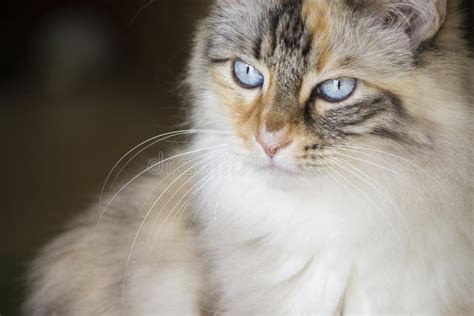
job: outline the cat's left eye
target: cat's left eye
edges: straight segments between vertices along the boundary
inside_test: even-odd
[[[345,100],[350,97],[355,90],[357,85],[357,80],[353,78],[340,78],[328,80],[320,84],[317,89],[320,96],[325,100],[331,102],[340,102]]]
[[[262,87],[264,82],[264,76],[254,67],[238,59],[236,59],[233,64],[233,70],[234,78],[238,84],[247,89],[252,89]]]

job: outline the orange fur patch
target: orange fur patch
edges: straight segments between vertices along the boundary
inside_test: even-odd
[[[219,72],[212,73],[214,92],[218,95],[220,100],[228,101],[223,104],[233,122],[234,128],[242,142],[244,147],[250,148],[253,139],[261,127],[265,126],[267,120],[266,117],[270,110],[274,101],[275,81],[270,73],[270,84],[266,92],[257,96],[253,101],[249,102],[245,100],[240,93],[237,87],[229,85],[228,78],[224,78]]]
[[[319,53],[317,57],[318,58],[317,65],[317,70],[322,71],[326,67],[331,56],[331,30],[330,7],[326,0],[305,0],[302,10],[302,17],[306,24],[313,38],[313,45]]]

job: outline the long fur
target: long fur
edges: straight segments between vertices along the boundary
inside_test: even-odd
[[[472,137],[474,72],[462,34],[458,1],[432,1],[307,0],[297,1],[275,0],[218,0],[198,29],[186,79],[191,101],[190,117],[197,134],[166,177],[145,176],[125,187],[106,208],[100,204],[74,222],[65,233],[46,247],[32,265],[29,276],[30,294],[23,309],[27,315],[191,315],[203,314],[268,315],[417,314],[470,315],[474,314]],[[316,83],[342,75],[360,79],[354,96],[338,105],[311,98]],[[280,169],[269,167],[268,158],[254,139],[261,128],[290,131],[293,143],[272,160]],[[267,78],[260,90],[246,90],[236,84],[230,70],[235,57],[253,64]],[[185,153],[202,151],[191,159],[185,159]]]

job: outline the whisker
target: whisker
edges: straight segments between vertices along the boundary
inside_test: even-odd
[[[408,159],[398,155],[385,151],[379,149],[375,149],[367,147],[356,146],[344,145],[335,145],[337,146],[332,145],[332,147],[340,149],[352,149],[359,150],[358,153],[366,155],[371,155],[366,152],[364,152],[364,150],[385,155],[391,157],[396,158],[406,163],[407,163],[414,168],[419,171],[424,172],[420,167]],[[370,156],[373,157],[375,156]]]
[[[193,197],[197,195],[210,181],[215,179],[215,175],[213,174],[208,176],[204,179],[197,183],[193,186],[193,192],[191,193],[191,189],[185,193],[184,197],[185,196],[190,193],[192,194],[190,194],[187,199],[178,210],[178,214],[180,214],[184,213],[186,209],[189,205],[191,202]],[[196,189],[195,186],[199,186]],[[173,218],[172,221],[174,220]]]
[[[395,227],[388,217],[374,200],[372,199],[364,192],[358,187],[340,173],[335,169],[335,168],[331,167],[329,168],[337,175],[341,178],[345,180],[345,182],[352,186],[355,190],[361,194],[366,200],[374,206],[375,206],[377,210],[381,215],[387,222],[401,243],[401,239]],[[333,162],[337,165],[339,164],[334,161]]]
[[[359,148],[355,147],[350,147],[346,145],[330,145],[329,147],[339,150],[342,150],[360,154],[364,154],[363,155],[377,160],[384,163],[387,161],[381,157],[377,156],[378,155],[368,153],[360,150],[355,150]]]
[[[427,172],[422,168],[410,160],[401,156],[388,152],[378,149],[368,148],[370,147],[353,146],[343,145],[340,149],[344,148],[344,147],[348,148],[352,148],[358,150],[362,150],[358,153],[368,155],[365,151],[364,153],[363,150],[381,154],[390,157],[398,159],[399,161],[407,164],[412,167],[415,171],[419,172],[419,174],[424,176],[433,180],[439,189],[440,189],[445,193],[449,193],[445,188],[443,184],[439,182],[439,180],[433,175]]]
[[[180,133],[185,131],[173,131],[175,132],[171,132],[152,137],[144,141],[136,146],[130,150],[119,159],[112,168],[109,172],[103,185],[102,188],[100,195],[100,203],[102,203],[103,199],[103,195],[105,192],[106,187],[110,178],[114,172],[115,170],[126,157],[142,146],[152,141],[156,140],[158,142],[162,140],[160,138],[169,136],[173,137],[175,135],[180,135]],[[152,143],[155,144],[155,142]]]
[[[196,132],[192,132],[184,131],[186,132],[181,132],[178,134],[176,134],[162,138],[153,142],[140,150],[131,157],[121,168],[117,173],[113,180],[111,185],[114,185],[113,184],[126,167],[139,155],[151,147],[162,141],[166,141],[171,138],[184,135],[196,134]],[[198,132],[202,134],[205,133],[209,133],[200,131],[202,132]],[[217,134],[214,132],[210,133],[213,134]]]
[[[358,161],[363,162],[370,165],[374,166],[398,176],[402,176],[399,173],[394,170],[391,169],[379,164],[375,163],[371,161],[347,155],[337,152],[336,154],[339,156],[351,159]],[[344,150],[343,148],[342,150]]]
[[[127,258],[125,270],[123,277],[122,286],[122,307],[124,303],[126,285],[126,280],[131,261],[132,256],[137,242],[140,234],[146,222],[154,207],[158,202],[170,188],[184,176],[188,172],[194,168],[195,168],[195,164],[187,169],[178,177],[174,179],[160,195],[153,205],[149,209],[140,224],[133,240],[128,257]]]
[[[128,24],[128,28],[129,26],[130,28],[135,21],[145,9],[153,4],[155,0],[149,0],[148,2],[144,4],[132,18],[129,22]]]
[[[93,233],[93,240],[95,236],[99,225],[107,210],[113,202],[129,185],[135,181],[140,177],[151,170],[168,161],[182,157],[191,155],[197,153],[214,149],[219,149],[228,146],[228,144],[222,144],[224,145],[213,146],[201,149],[198,149],[179,154],[168,158],[156,163],[150,166],[141,172],[130,180],[123,186],[120,189],[110,200],[106,206],[103,209],[97,221],[96,226]]]
[[[198,213],[198,211],[200,211],[206,201],[210,195],[211,192],[213,192],[214,188],[221,182],[224,177],[223,173],[211,188],[206,195],[202,200],[200,204],[199,209],[196,211],[194,213],[193,218],[188,227],[189,228],[191,228],[196,217]],[[220,168],[225,165],[226,165],[226,162],[225,157],[220,157],[220,160],[223,162],[214,170],[216,170],[213,175],[213,176],[220,171]]]
[[[228,133],[221,131],[206,130],[192,129],[187,130],[183,130],[170,132],[155,136],[148,139],[142,142],[130,150],[125,154],[117,161],[109,172],[103,185],[100,194],[100,205],[103,201],[103,197],[106,188],[111,177],[115,170],[121,163],[126,158],[136,150],[150,142],[153,142],[147,146],[139,152],[126,163],[127,166],[136,156],[152,146],[164,140],[174,137],[188,134],[207,133],[211,133],[227,135]],[[115,181],[118,175],[112,180]],[[122,168],[119,173],[125,168]]]
[[[160,211],[166,208],[169,204],[184,187],[189,183],[196,177],[198,176],[200,172],[204,170],[208,165],[200,169],[196,172],[188,179],[177,189],[175,191],[168,199],[165,204],[161,206]],[[164,193],[168,192],[168,191],[172,186],[175,183],[181,178],[189,171],[193,169],[206,163],[214,158],[218,154],[215,154],[203,160],[196,164],[191,168],[184,172],[169,185],[167,187],[163,192]],[[161,194],[154,202],[149,209],[148,213],[157,206],[164,194]],[[154,227],[158,218],[158,214],[155,218],[151,227]],[[149,241],[149,236],[145,244],[146,246]]]
[[[182,167],[186,168],[189,164],[193,163],[198,160],[209,155],[208,153],[204,153],[204,154],[198,156],[186,162],[181,166],[179,166],[176,168],[169,174],[160,181],[146,198],[144,202],[142,204],[139,210],[138,214],[138,218],[142,217],[141,216],[142,211],[143,211],[146,204],[156,192],[160,186],[168,180],[176,171]],[[194,164],[194,166],[198,166],[200,164]]]
[[[149,261],[151,254],[153,251],[155,244],[159,237],[159,236],[168,223],[168,221],[173,213],[175,214],[171,220],[170,224],[177,220],[181,214],[185,213],[186,208],[190,203],[193,197],[210,181],[214,178],[214,174],[211,174],[195,183],[188,191],[186,191],[180,199],[170,211],[160,227],[157,231],[155,235],[152,243],[150,247],[147,261]],[[178,207],[182,202],[183,204],[179,209],[175,212]],[[188,198],[184,203],[183,202],[186,197]]]
[[[221,176],[214,184],[203,198],[198,208],[192,213],[194,213],[193,218],[192,218],[188,227],[188,229],[192,228],[196,220],[199,213],[209,198],[211,194],[212,193],[213,193],[219,184],[220,184],[224,177],[222,174]]]
[[[350,173],[353,176],[362,181],[368,185],[378,193],[387,199],[388,203],[394,208],[396,212],[400,217],[408,233],[411,244],[414,245],[412,232],[409,227],[408,223],[403,215],[403,214],[391,195],[387,192],[382,191],[377,185],[381,187],[377,181],[372,177],[371,177],[366,173],[361,170],[350,163],[346,161],[340,160],[336,158],[332,158],[334,162],[339,163],[341,168],[345,170],[344,165],[347,167],[346,172]],[[360,175],[354,174],[352,170],[359,174]]]
[[[347,192],[353,196],[357,196],[356,195],[353,191],[352,192],[345,182],[337,178],[334,174],[330,168],[329,170],[329,174],[332,180],[333,180],[339,185],[344,188]]]

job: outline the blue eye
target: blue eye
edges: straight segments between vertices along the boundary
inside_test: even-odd
[[[325,100],[329,102],[340,102],[345,100],[350,97],[355,90],[357,85],[357,80],[352,78],[341,78],[335,79],[328,80],[322,83],[318,86],[318,91],[320,96]]]
[[[262,74],[254,67],[238,59],[234,61],[233,67],[233,71],[234,77],[238,84],[247,89],[252,89],[263,86],[264,78]]]

